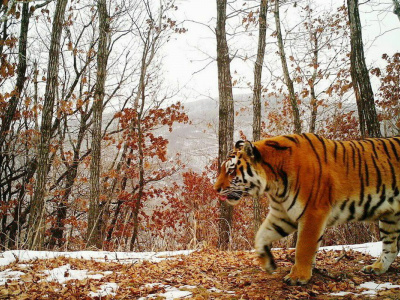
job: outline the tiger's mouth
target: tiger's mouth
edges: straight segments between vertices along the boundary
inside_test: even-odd
[[[221,201],[225,201],[229,204],[232,205],[236,205],[242,197],[243,196],[243,192],[241,191],[233,191],[235,192],[230,192],[226,194],[220,195],[220,199]]]

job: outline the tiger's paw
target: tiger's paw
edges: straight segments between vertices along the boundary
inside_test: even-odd
[[[261,256],[259,258],[260,264],[263,270],[272,275],[277,268],[277,267],[273,259],[266,259],[265,257]]]
[[[310,281],[312,273],[308,271],[300,271],[294,266],[291,271],[288,275],[284,277],[284,282],[287,284],[292,286],[297,285],[303,285],[307,284]]]
[[[261,251],[256,251],[258,252],[260,264],[263,269],[270,274],[272,274],[277,268],[275,261],[270,249],[270,246],[266,245],[265,244]]]
[[[386,272],[388,270],[384,268],[382,263],[378,261],[377,261],[371,265],[367,266],[365,266],[362,270],[363,272],[367,274],[371,274],[380,275]]]

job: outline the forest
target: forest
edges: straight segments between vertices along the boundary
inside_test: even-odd
[[[113,251],[154,251],[196,249],[203,246],[235,250],[252,250],[254,235],[268,210],[268,199],[248,199],[234,209],[219,201],[213,186],[220,164],[226,157],[236,138],[255,140],[281,134],[312,132],[328,138],[343,140],[399,135],[400,131],[400,41],[391,37],[391,47],[380,47],[382,40],[393,34],[398,37],[400,28],[400,5],[398,0],[336,1],[329,3],[313,0],[213,1],[211,20],[186,19],[184,10],[191,6],[176,0],[32,0],[3,0],[0,4],[0,249],[67,250],[99,249]],[[167,72],[165,64],[171,51],[179,51],[173,44],[187,37],[196,38],[196,28],[209,32],[211,37],[202,48],[195,49],[199,77],[212,67],[217,93],[214,98],[201,91],[192,99],[183,86],[171,85],[171,79],[181,66]],[[360,243],[379,240],[376,225],[353,223],[330,229],[324,237],[323,245]],[[202,124],[189,116],[197,113],[195,101],[190,112],[185,105],[196,98],[211,98],[217,105],[214,118]],[[201,149],[203,141],[189,142],[193,130],[208,132],[215,144],[212,149]],[[178,127],[187,133],[185,141],[168,140]],[[295,235],[275,244],[282,247],[295,245]],[[374,25],[361,24],[370,16],[377,16]],[[381,30],[364,40],[372,26]],[[173,141],[178,146],[171,150]]]

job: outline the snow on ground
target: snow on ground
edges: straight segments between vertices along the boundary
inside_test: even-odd
[[[49,259],[56,258],[61,256],[69,258],[74,258],[92,260],[103,262],[115,262],[131,264],[138,261],[145,261],[158,262],[170,257],[180,255],[187,255],[193,252],[189,250],[181,251],[151,252],[143,252],[139,253],[131,252],[119,252],[97,251],[87,251],[65,252],[36,251],[18,250],[13,250],[11,251],[6,251],[0,254],[0,266],[5,266],[17,260],[20,262],[38,259]]]
[[[73,270],[69,264],[50,270],[45,270],[44,273],[45,274],[49,276],[46,279],[47,282],[54,281],[61,283],[63,283],[67,281],[77,279],[77,280],[81,280],[82,278],[95,279],[100,279],[105,276],[114,273],[111,271],[109,271],[96,274],[91,273],[91,274],[86,270]]]
[[[391,283],[385,283],[379,284],[372,282],[367,282],[360,284],[359,288],[362,289],[366,289],[358,294],[350,292],[346,292],[342,291],[337,293],[332,293],[329,295],[336,296],[345,296],[350,294],[355,295],[376,296],[377,292],[378,291],[383,290],[396,288],[400,288],[400,285],[394,285]]]
[[[382,242],[373,242],[371,243],[359,244],[349,245],[329,246],[325,247],[321,247],[320,250],[328,250],[326,251],[333,250],[350,250],[350,249],[363,253],[368,254],[374,257],[379,257],[381,253],[382,249]]]
[[[27,251],[25,250],[16,250],[12,251],[6,251],[0,254],[0,266],[6,266],[16,262],[21,270],[30,266],[26,264],[22,262],[38,259],[48,259],[60,257],[65,257],[92,260],[103,262],[134,263],[140,261],[145,261],[158,262],[165,259],[174,259],[174,256],[181,255],[187,255],[194,251],[145,252],[141,253],[127,252],[84,251],[72,252]],[[105,276],[112,274],[112,271],[102,272],[96,272],[85,270],[72,270],[70,265],[68,264],[63,266],[49,270],[44,271],[47,281],[55,281],[60,283],[64,283],[70,280],[100,279]],[[337,246],[321,247],[319,251],[340,250],[353,250],[368,254],[375,257],[379,257],[382,247],[382,242]],[[170,286],[163,286],[165,292],[161,294],[152,294],[140,300],[153,299],[159,297],[163,297],[166,299],[180,299],[189,297],[193,294],[187,290],[195,287],[185,286],[178,288]],[[360,295],[365,295],[374,296],[378,290],[394,288],[400,288],[400,285],[392,285],[391,283],[377,284],[373,282],[368,282],[360,285],[359,288],[367,290],[360,291]],[[103,297],[107,295],[115,295],[118,288],[118,283],[104,283],[97,292],[90,292],[90,297]],[[25,273],[21,271],[13,271],[10,269],[6,269],[0,272],[0,285],[4,285],[7,280],[19,280]],[[344,296],[350,294],[347,292],[341,292],[330,295],[337,296]]]

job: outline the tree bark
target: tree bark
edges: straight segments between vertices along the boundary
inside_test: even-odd
[[[27,63],[26,59],[27,55],[27,43],[29,24],[29,3],[27,2],[23,4],[22,10],[22,14],[20,30],[19,43],[18,55],[17,78],[16,85],[9,103],[5,116],[1,118],[2,122],[0,132],[0,157],[2,154],[1,150],[6,138],[8,130],[10,130],[11,124],[20,101],[20,96],[24,86]]]
[[[44,103],[43,108],[41,124],[41,135],[38,152],[38,166],[35,187],[35,192],[31,206],[28,226],[29,230],[27,238],[27,244],[30,249],[41,249],[44,243],[45,225],[45,209],[46,183],[47,175],[49,171],[49,150],[51,135],[51,129],[54,105],[58,81],[59,56],[60,50],[60,42],[67,0],[58,0],[56,6],[55,15],[54,15],[50,47],[47,78]]]
[[[312,59],[313,65],[313,73],[311,79],[309,83],[310,87],[310,92],[311,98],[310,102],[311,106],[311,114],[309,132],[314,133],[315,131],[318,108],[315,90],[315,82],[317,77],[318,69],[318,41],[316,32],[312,33],[311,31],[310,34],[310,41],[313,46],[313,55]]]
[[[395,14],[396,14],[400,22],[400,4],[399,0],[393,0],[394,7],[393,12]]]
[[[358,7],[358,0],[347,0],[350,29],[351,51],[350,55],[351,69],[351,77],[357,103],[361,133],[362,137],[380,137],[381,135],[380,126],[376,111],[374,100],[374,96],[367,67],[365,61],[362,37],[362,31]]]
[[[293,82],[290,76],[286,58],[281,29],[279,10],[279,1],[275,0],[275,7],[274,12],[276,27],[276,33],[278,42],[279,52],[280,57],[284,76],[284,80],[289,92],[289,98],[292,108],[292,112],[294,128],[294,133],[300,134],[302,130],[301,129],[301,125],[298,105],[297,102],[297,98],[295,94]]]
[[[225,27],[226,23],[226,10],[227,0],[217,0],[217,21],[216,28],[217,50],[218,83],[219,93],[219,133],[218,131],[219,146],[218,159],[219,167],[226,158],[233,145],[234,115],[234,108],[232,86],[230,68],[230,64],[229,49],[227,44]],[[220,201],[219,243],[219,247],[222,249],[227,249],[229,245],[232,221],[233,207],[224,202]]]
[[[262,0],[260,4],[259,25],[259,33],[258,40],[257,57],[256,62],[254,68],[254,78],[253,101],[253,141],[257,141],[261,139],[261,98],[262,86],[261,82],[262,78],[262,69],[265,55],[266,41],[266,33],[267,25],[266,18],[268,6],[268,0]],[[261,214],[262,208],[258,197],[253,197],[253,207],[254,227],[254,231],[257,232],[260,225],[262,221]]]
[[[84,157],[88,155],[92,151],[88,150],[81,158],[80,155],[81,147],[84,139],[87,127],[87,121],[90,115],[89,113],[85,115],[81,116],[80,126],[76,144],[73,148],[74,148],[74,157],[72,163],[68,167],[65,177],[66,179],[64,191],[61,201],[58,204],[56,212],[56,222],[55,226],[51,230],[51,237],[49,243],[49,247],[52,248],[57,245],[60,247],[63,245],[62,240],[64,233],[64,222],[66,218],[67,214],[67,207],[68,201],[78,173],[78,168],[80,163]]]
[[[22,11],[19,40],[18,53],[17,79],[15,87],[5,114],[1,116],[0,139],[0,166],[8,165],[7,164],[9,154],[8,147],[5,143],[8,134],[18,106],[25,81],[25,76],[27,65],[26,52],[27,54],[27,41],[29,25],[29,3],[24,3],[22,7]],[[7,215],[5,214],[2,220],[0,239],[0,245],[1,247],[5,246],[6,232],[5,234]],[[7,37],[7,19],[4,22],[2,41],[4,42]],[[0,169],[0,182],[3,182],[4,179],[7,180],[7,174],[3,172],[3,168]],[[4,193],[2,201],[6,202]],[[0,50],[0,56],[2,55],[3,49]],[[3,48],[3,43],[1,43],[1,48]],[[9,186],[13,185],[10,181]]]
[[[106,4],[106,0],[98,0],[99,26],[99,43],[97,57],[97,63],[98,67],[97,72],[96,86],[93,107],[92,145],[92,154],[90,168],[90,196],[88,221],[87,242],[87,246],[95,246],[98,248],[102,248],[101,225],[100,218],[101,220],[100,181],[100,173],[102,126],[103,100],[104,101],[106,73],[108,56],[107,45],[108,47],[107,38],[109,29],[107,8]]]

